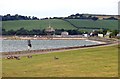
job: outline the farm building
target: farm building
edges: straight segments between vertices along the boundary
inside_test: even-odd
[[[98,37],[104,37],[104,34],[98,34]]]
[[[51,37],[52,39],[55,31],[51,26],[50,26],[46,28],[45,31],[47,35],[47,38],[51,39]]]
[[[83,34],[84,37],[90,37],[90,35],[88,34]]]
[[[70,34],[67,32],[62,32],[61,34],[62,36],[66,36]]]
[[[45,31],[47,33],[51,33],[55,31],[51,26],[50,26],[46,28]]]
[[[120,33],[116,35],[118,36],[116,37],[120,37]]]
[[[110,34],[113,33],[108,31],[105,36],[105,37],[110,38]]]

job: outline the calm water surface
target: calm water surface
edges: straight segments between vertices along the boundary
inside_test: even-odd
[[[95,42],[94,42],[86,40],[31,40],[32,47],[31,50],[47,49],[54,48],[70,47],[78,46],[89,45],[95,45],[99,43]],[[0,40],[0,43],[2,41],[2,51],[0,48],[0,52],[4,52],[15,51],[21,51],[29,49],[28,48],[27,44],[28,44],[27,40],[4,40]]]

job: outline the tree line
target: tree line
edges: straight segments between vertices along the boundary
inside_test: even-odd
[[[16,14],[14,15],[7,14],[7,15],[2,16],[2,21],[17,20],[38,20],[40,19],[34,16],[30,17],[32,16],[24,16]]]
[[[6,31],[3,27],[2,31],[2,35],[47,35],[47,33],[46,33],[44,28],[43,30],[39,29],[27,30],[23,28],[21,28],[17,30],[12,30],[12,29],[7,31],[7,29]],[[61,35],[61,31],[62,32],[66,31],[67,32],[71,35],[78,35],[84,33],[82,31],[76,30],[71,30],[59,29],[55,29],[55,30],[54,34],[57,35]]]
[[[27,30],[23,28],[21,28],[17,30],[16,31],[11,29],[11,30],[6,31],[5,29],[2,29],[2,35],[47,35],[47,33],[46,33],[44,28],[43,30],[39,29]],[[57,35],[61,35],[62,32],[68,32],[70,36],[71,35],[80,35],[88,33],[87,34],[89,33],[87,31],[77,30],[78,29],[74,30],[70,30],[60,29],[55,29],[55,32],[53,34]],[[119,30],[109,30],[105,29],[102,29],[94,31],[94,33],[99,34],[97,33],[104,34],[104,35],[108,32],[106,31],[111,31],[111,33],[112,31],[111,36],[116,36],[119,32]]]
[[[0,16],[2,17],[2,21],[16,20],[42,20],[49,19],[47,17],[45,18],[39,19],[38,17],[32,16],[33,17],[29,16],[24,16],[16,14],[14,15],[6,14],[8,15]],[[53,17],[51,18],[50,16],[50,19],[81,19],[94,20],[95,21],[99,19],[96,15],[86,14],[82,14],[76,13],[78,14],[73,14],[69,16],[65,17]],[[102,19],[104,20],[118,20],[118,19],[112,16],[111,17],[105,18]],[[107,16],[107,15],[106,14],[106,16]]]

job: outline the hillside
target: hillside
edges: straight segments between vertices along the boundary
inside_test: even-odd
[[[86,30],[100,29],[101,28],[109,29],[113,30],[118,29],[118,21],[116,20],[95,20],[97,21],[90,20],[74,19],[68,19],[64,20],[60,19],[50,19],[50,23],[53,28],[56,29],[62,29],[69,30],[73,29]],[[8,21],[3,21],[3,28],[7,30],[12,30],[10,29],[17,30],[21,28],[24,28],[28,30],[37,29],[46,29],[44,28],[48,27],[49,23],[48,19],[46,20],[24,20]]]
[[[45,29],[47,26],[48,28],[49,22],[48,20],[18,20],[16,21],[3,21],[3,28],[7,30],[12,30],[10,29],[17,30],[21,28],[24,28],[28,30],[37,29]],[[60,19],[50,19],[50,23],[53,28],[56,29],[62,29],[62,28],[67,30],[72,29],[77,29],[71,25],[71,24]]]
[[[118,29],[118,21],[116,20],[97,20],[95,21],[91,20],[87,20],[73,19],[67,19],[68,23],[69,22],[77,28],[82,29],[101,29],[99,28],[109,29],[113,30]]]

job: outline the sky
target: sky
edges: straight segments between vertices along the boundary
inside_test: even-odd
[[[68,16],[72,14],[80,13],[80,14],[84,13],[91,14],[100,14],[117,15],[118,13],[118,4],[119,0],[1,0],[0,3],[0,15],[4,15],[9,14],[13,15],[16,14],[28,16],[35,16],[39,18],[52,17],[63,17]]]

